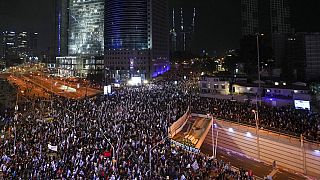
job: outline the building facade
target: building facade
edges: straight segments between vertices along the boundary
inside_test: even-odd
[[[163,73],[169,69],[169,44],[168,9],[168,2],[160,0],[128,0],[124,1],[114,0],[106,0],[105,5],[105,67],[109,72],[110,78],[118,80],[129,79],[132,77],[139,76],[143,79],[151,78]]]
[[[266,47],[265,51],[270,51],[272,55],[269,59],[273,58],[274,62],[274,67],[278,68],[282,68],[285,58],[285,42],[287,38],[291,36],[295,32],[291,26],[291,16],[289,0],[241,0],[241,25],[242,41],[250,40],[249,36],[254,36],[258,33],[264,36],[262,44]],[[261,55],[263,55],[264,49],[259,49],[262,51]],[[246,49],[246,47],[241,47],[242,49]],[[241,44],[247,44],[242,42]]]
[[[56,28],[55,49],[56,63],[58,70],[58,76],[71,76],[85,78],[90,74],[95,74],[102,73],[104,66],[103,58],[104,52],[104,0],[59,0],[55,2],[56,17]]]
[[[75,56],[99,56],[103,55],[104,51],[104,0],[69,0],[69,22],[68,45],[68,55]]]
[[[301,48],[302,46],[302,48],[299,52],[297,59],[301,61],[303,61],[298,64],[304,64],[303,69],[296,67],[298,70],[298,68],[304,72],[299,73],[304,75],[304,80],[309,81],[319,81],[320,77],[319,73],[320,71],[320,33],[297,33],[296,35],[296,39],[298,44],[297,46]]]
[[[7,65],[12,65],[16,63],[28,62],[36,59],[37,61],[39,56],[38,51],[38,33],[33,33],[22,31],[23,32],[5,31],[2,33],[1,40],[1,55],[2,59],[6,61]]]
[[[55,14],[55,39],[54,56],[67,56],[68,54],[68,38],[69,18],[69,0],[54,0],[53,3]]]
[[[16,37],[16,32],[12,31],[5,31],[3,32],[2,41],[2,47],[3,59],[7,60],[10,59],[16,59],[18,57]]]

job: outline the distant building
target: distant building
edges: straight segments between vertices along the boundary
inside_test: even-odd
[[[11,59],[15,59],[18,58],[17,45],[16,38],[17,40],[16,32],[12,31],[4,31],[3,34],[2,38],[3,59],[7,60]]]
[[[26,61],[28,57],[29,54],[28,49],[28,33],[26,32],[22,32],[18,33],[16,41],[17,51],[18,55],[21,60]]]
[[[102,71],[104,67],[104,60],[103,56],[97,57],[99,56],[93,56],[89,58],[82,57],[78,56],[67,56],[65,57],[57,57],[56,59],[58,70],[57,69],[58,76],[65,77],[76,77],[85,78],[90,74],[96,74]]]
[[[69,0],[56,0],[52,2],[54,7],[55,13],[55,29],[54,52],[54,56],[67,56],[68,54],[68,38],[69,18]]]
[[[247,54],[246,58],[248,57],[248,53],[254,56],[255,52],[251,50],[248,50],[248,48],[252,48],[245,45],[251,44],[245,41],[250,41],[254,42],[255,37],[257,33],[263,34],[263,38],[259,44],[265,47],[260,47],[261,55],[262,56],[261,60],[263,61],[274,60],[273,65],[275,67],[268,67],[271,68],[282,68],[283,63],[285,56],[285,42],[287,38],[291,36],[294,32],[294,30],[291,26],[290,18],[291,16],[289,0],[241,0],[241,34],[242,32],[241,47],[242,51],[247,51],[241,54]],[[253,61],[255,59],[244,59],[249,61]]]
[[[104,0],[91,0],[87,1],[69,1],[69,16],[68,39],[68,56],[99,56],[103,55],[104,51]]]
[[[241,28],[242,36],[251,35],[258,33],[262,33],[266,35],[271,35],[274,33],[282,33],[280,34],[292,33],[293,30],[291,26],[290,17],[290,11],[289,0],[241,0]]]
[[[167,0],[127,0],[123,1],[117,0],[107,0],[105,6],[105,67],[110,75],[109,79],[124,80],[137,76],[146,79],[157,76],[169,70],[169,39],[168,4]]]
[[[37,60],[39,59],[38,48],[38,33],[31,33],[23,31],[23,32],[6,31],[2,33],[1,51],[2,55],[1,54],[3,60],[5,60],[7,64],[11,65],[15,63],[20,63],[28,61]]]
[[[196,12],[196,8],[189,9],[187,8],[176,8],[178,9],[173,8],[172,11],[172,18],[170,30],[170,52],[173,53],[177,51],[182,52],[191,52],[192,44],[193,39],[195,30]],[[190,19],[186,18],[188,17],[192,17]],[[187,14],[191,15],[189,16],[185,15]]]
[[[229,94],[229,88],[230,84],[229,81],[223,80],[217,77],[204,77],[199,80],[200,91],[201,93],[218,94],[226,95]]]
[[[297,56],[298,63],[295,68],[301,71],[303,72],[298,72],[298,73],[303,75],[303,79],[307,81],[315,81],[319,82],[320,78],[320,73],[319,75],[320,69],[320,33],[297,33],[296,36],[296,43],[299,43],[295,46],[302,49],[298,49]],[[299,67],[299,65],[303,65],[304,68]]]
[[[39,58],[40,56],[40,55],[38,47],[39,40],[38,33],[36,32],[34,33],[29,33],[28,50],[29,48],[29,58],[34,59]]]

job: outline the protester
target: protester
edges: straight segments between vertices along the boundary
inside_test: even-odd
[[[37,99],[36,103],[29,103],[21,104],[17,112],[9,111],[1,118],[5,125],[3,129],[3,136],[0,140],[0,168],[5,178],[34,179],[32,178],[47,179],[63,178],[68,179],[213,179],[247,179],[249,173],[243,170],[233,170],[230,164],[198,154],[190,153],[172,145],[168,138],[168,128],[175,121],[184,114],[189,105],[192,112],[212,113],[216,117],[251,125],[255,124],[254,115],[251,110],[255,107],[248,103],[242,103],[229,100],[207,99],[198,97],[197,93],[191,91],[192,83],[188,87],[182,78],[178,83],[166,80],[160,80],[155,83],[138,87],[124,87],[114,90],[113,94],[80,100],[72,100],[54,96],[51,102]],[[307,113],[285,108],[272,108],[261,105],[260,109],[260,126],[267,129],[277,128],[298,134],[302,133],[319,141],[319,137],[315,134],[318,130],[319,120],[318,116],[311,116]]]

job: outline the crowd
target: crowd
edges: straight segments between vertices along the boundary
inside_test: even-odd
[[[80,100],[73,100],[55,97],[50,101],[37,100],[32,106],[28,103],[20,104],[18,112],[7,112],[0,120],[6,123],[2,129],[0,141],[0,170],[5,178],[36,179],[52,179],[56,178],[73,179],[177,179],[181,180],[188,179],[250,179],[251,174],[243,170],[238,171],[231,168],[230,164],[200,155],[184,151],[172,145],[168,138],[168,127],[185,112],[189,105],[193,112],[211,113],[218,117],[251,125],[255,124],[253,111],[254,105],[227,100],[209,99],[201,98],[196,94],[187,90],[183,83],[159,80],[156,84],[152,84],[141,87],[125,87],[115,90],[112,95],[102,96]],[[318,116],[311,116],[307,113],[288,109],[280,109],[272,108],[261,105],[260,110],[260,126],[264,128],[277,128],[296,133],[303,133],[319,140],[319,136],[314,133],[318,130],[319,121]]]
[[[258,119],[259,128],[266,129],[287,134],[299,137],[302,135],[307,139],[320,142],[320,114],[313,114],[306,110],[299,110],[292,107],[271,107],[263,104],[259,104],[258,110],[259,114],[259,121]],[[215,116],[222,119],[236,122],[249,125],[256,126],[255,114],[253,110],[256,110],[256,105],[249,102],[241,102],[235,101],[231,99],[226,99],[204,98],[196,97],[192,103],[194,112],[205,113],[211,113]]]
[[[135,88],[124,88],[117,90],[111,95],[81,100],[73,100],[54,97],[53,102],[38,100],[32,107],[28,103],[20,104],[19,111],[13,114],[9,112],[1,119],[7,123],[2,130],[0,146],[0,169],[4,178],[37,179],[52,179],[56,178],[75,179],[199,179],[210,179],[222,176],[245,177],[245,175],[236,173],[216,162],[203,156],[187,152],[173,146],[167,137],[169,125],[184,113],[191,102],[193,95],[184,92],[180,86],[173,83],[158,82],[158,84]]]

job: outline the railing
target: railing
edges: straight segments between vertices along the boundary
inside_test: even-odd
[[[259,129],[267,132],[290,137],[291,138],[301,139],[301,137],[295,134],[286,132],[287,131],[282,131],[281,129],[277,128],[272,128],[275,129],[279,129],[278,131],[274,130],[273,130],[270,128],[266,128],[262,126],[263,128],[262,130],[260,126]],[[257,126],[246,123],[241,123],[240,121],[228,119],[220,117],[214,116],[212,117],[214,117],[219,120],[220,120],[233,123],[239,125],[245,126],[253,128],[257,128],[255,127]],[[318,141],[311,140],[307,138],[303,141],[314,144],[320,144],[320,142]],[[304,135],[303,137],[305,137]]]

